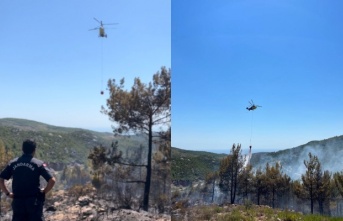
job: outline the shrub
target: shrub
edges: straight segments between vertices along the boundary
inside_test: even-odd
[[[91,193],[94,193],[94,189],[93,188],[90,184],[85,184],[87,185],[74,185],[73,187],[69,188],[67,193],[68,195],[68,196],[77,198],[84,195],[91,195]]]
[[[244,205],[246,210],[250,210],[252,208],[253,204],[251,200],[247,199],[244,200]]]
[[[204,207],[200,207],[198,211],[198,213],[202,214],[200,216],[200,217],[205,220],[209,220],[211,219],[213,215],[213,211],[212,207],[210,207],[202,206]]]
[[[236,210],[233,210],[231,214],[226,214],[223,216],[219,216],[217,220],[220,221],[238,221],[247,220],[243,217],[245,216],[242,216],[240,212]]]
[[[278,217],[284,221],[296,221],[301,219],[301,215],[296,213],[292,212],[285,210],[287,211],[283,211],[278,214]]]
[[[161,213],[165,212],[165,206],[169,204],[169,199],[168,195],[164,194],[162,194],[158,196],[157,201],[157,207],[159,212]]]

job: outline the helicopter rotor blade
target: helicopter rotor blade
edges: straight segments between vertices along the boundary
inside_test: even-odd
[[[100,29],[98,28],[92,28],[94,29],[89,29],[89,31],[94,30]]]
[[[101,24],[101,22],[94,17],[93,16],[94,20],[95,20],[99,23]]]
[[[107,24],[102,24],[105,25],[116,25],[120,23],[109,23]]]

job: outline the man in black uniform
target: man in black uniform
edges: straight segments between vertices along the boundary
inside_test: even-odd
[[[52,175],[44,162],[33,157],[36,149],[36,144],[34,140],[29,139],[24,141],[22,146],[23,154],[21,157],[13,159],[1,173],[0,176],[0,188],[8,197],[13,198],[12,205],[13,215],[12,221],[44,221],[43,210],[43,206],[45,198],[45,194],[51,190],[55,183],[55,179]],[[4,179],[7,180],[13,177],[12,184],[12,189],[13,193],[8,190],[4,183]],[[40,175],[47,181],[47,185],[44,189],[40,189]]]

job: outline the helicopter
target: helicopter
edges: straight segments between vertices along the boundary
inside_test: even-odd
[[[107,39],[107,33],[106,35],[104,25],[115,25],[119,23],[117,23],[103,24],[102,21],[97,20],[99,19],[94,18],[94,20],[96,20],[100,25],[101,26],[92,29],[88,29],[90,30],[88,31],[95,30],[99,29],[99,37],[106,37]]]
[[[258,107],[262,107],[263,106],[255,105],[252,99],[251,101],[249,101],[250,106],[246,108],[249,112],[250,111],[254,110]]]

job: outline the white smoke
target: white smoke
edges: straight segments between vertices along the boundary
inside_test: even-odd
[[[268,153],[258,153],[253,155],[252,164],[253,168],[256,169],[260,167],[265,168],[267,161],[270,165],[274,165],[277,161],[281,163],[283,172],[290,176],[293,180],[297,180],[301,179],[301,175],[306,173],[306,168],[303,162],[309,160],[309,154],[310,152],[313,156],[317,156],[321,164],[323,171],[327,170],[332,173],[343,171],[343,137],[338,137],[337,139],[333,138],[318,142],[317,141],[311,142],[305,145],[290,149],[276,152]]]
[[[244,168],[246,168],[250,163],[251,158],[252,156],[251,147],[250,145],[249,152],[249,153],[244,155]]]

